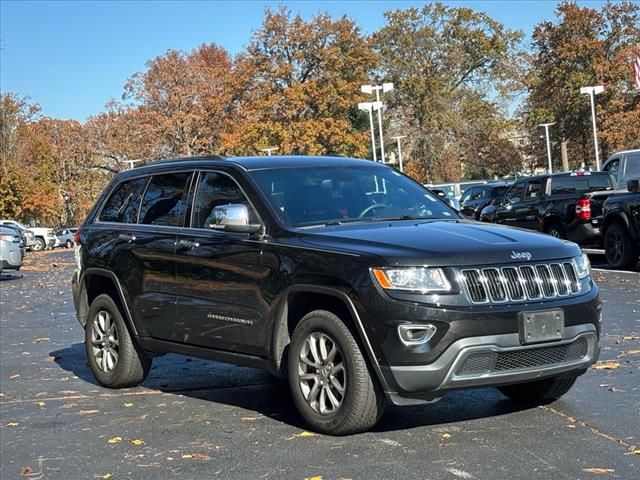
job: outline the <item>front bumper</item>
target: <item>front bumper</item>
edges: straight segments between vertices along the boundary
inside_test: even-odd
[[[555,376],[572,372],[581,373],[597,360],[599,354],[598,335],[594,324],[583,324],[566,328],[563,340],[522,346],[518,333],[464,338],[455,342],[434,362],[428,365],[385,367],[400,389],[396,397],[403,397],[430,400],[440,397],[446,391],[454,388],[510,384],[535,380],[546,377]],[[408,403],[397,398],[394,403]]]

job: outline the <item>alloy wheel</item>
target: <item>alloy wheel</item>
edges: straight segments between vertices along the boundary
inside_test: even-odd
[[[93,356],[97,366],[105,373],[110,373],[117,366],[119,355],[119,342],[117,326],[115,321],[109,312],[105,310],[100,310],[95,316],[91,326],[91,344]]]
[[[624,247],[623,240],[620,234],[614,230],[610,230],[608,234],[607,256],[612,263],[616,264],[621,261],[624,253]]]
[[[343,402],[346,392],[347,380],[343,354],[336,341],[329,335],[323,332],[312,332],[305,340],[299,356],[298,369],[299,385],[305,400],[312,410],[322,415],[329,415],[337,412]]]

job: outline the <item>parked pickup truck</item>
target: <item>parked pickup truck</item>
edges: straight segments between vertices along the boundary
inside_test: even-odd
[[[640,246],[640,180],[629,180],[627,184],[628,192],[609,196],[603,205],[602,233],[607,260],[610,265],[616,268],[633,268],[638,265]]]
[[[615,189],[615,182],[608,172],[591,172],[577,171],[528,177],[516,181],[505,194],[503,200],[497,205],[490,205],[481,210],[480,221],[496,223],[540,231],[558,238],[565,238],[581,245],[601,245],[602,239],[600,228],[602,217],[602,204]]]

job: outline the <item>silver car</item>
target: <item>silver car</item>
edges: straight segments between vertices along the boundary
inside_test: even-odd
[[[6,227],[0,226],[0,273],[4,273],[7,270],[19,270],[22,266],[22,262],[21,239],[18,235],[15,230]]]

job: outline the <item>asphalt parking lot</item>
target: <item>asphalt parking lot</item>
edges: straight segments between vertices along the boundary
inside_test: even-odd
[[[522,409],[492,388],[453,392],[438,403],[419,407],[389,408],[373,431],[348,437],[331,437],[308,433],[294,408],[285,384],[261,371],[175,355],[156,358],[149,378],[140,387],[116,391],[100,387],[92,377],[85,360],[82,330],[75,318],[69,282],[73,267],[72,250],[28,254],[22,277],[0,279],[0,478],[5,479],[156,479],[173,478],[196,479],[224,478],[255,479],[543,479],[640,478],[640,273],[595,270],[594,276],[600,287],[605,312],[601,359],[562,400],[536,408]]]

